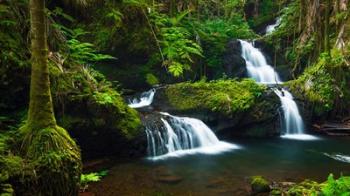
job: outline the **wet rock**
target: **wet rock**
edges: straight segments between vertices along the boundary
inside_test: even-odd
[[[251,188],[253,194],[265,193],[270,192],[271,188],[270,187],[270,183],[264,177],[260,176],[254,176],[250,178],[250,182]]]
[[[235,78],[233,77],[242,78],[247,76],[246,64],[245,61],[241,56],[241,51],[242,51],[240,42],[237,40],[230,40],[226,46],[226,50],[224,54],[224,63],[225,73],[228,77]]]

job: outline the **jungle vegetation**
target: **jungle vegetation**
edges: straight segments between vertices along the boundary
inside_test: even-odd
[[[166,90],[172,105],[184,111],[199,107],[229,115],[248,110],[259,100],[266,87],[257,84],[252,80],[231,76],[226,72],[227,64],[224,59],[229,41],[240,39],[253,40],[264,43],[266,50],[272,57],[272,65],[286,72],[290,80],[285,84],[311,113],[312,120],[319,121],[328,119],[341,120],[350,116],[350,26],[349,0],[184,0],[106,0],[102,1],[84,0],[0,0],[0,191],[0,195],[77,195],[79,191],[89,180],[89,176],[81,176],[83,159],[106,152],[109,148],[120,149],[120,156],[138,153],[131,150],[134,139],[139,137],[143,130],[140,116],[137,111],[127,106],[124,96],[160,84],[175,84]],[[338,195],[349,190],[349,177],[342,177],[336,180],[330,175],[328,181],[320,184],[301,183],[289,191],[304,194]],[[262,29],[277,18],[281,17],[281,24],[273,33],[265,35]],[[104,138],[104,144],[91,142],[94,137]],[[117,137],[119,141],[111,141],[110,135]]]

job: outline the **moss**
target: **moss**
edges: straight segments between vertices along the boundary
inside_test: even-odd
[[[317,182],[309,180],[306,180],[292,187],[287,191],[288,195],[293,195],[297,196],[302,195],[317,195],[317,192],[319,192],[321,188],[319,184]]]
[[[328,177],[327,181],[320,183],[307,179],[300,183],[292,186],[286,192],[287,195],[295,196],[304,195],[327,195],[325,196],[332,195],[349,195],[350,191],[350,177],[346,176],[342,176],[337,179],[334,179],[333,175],[331,173]]]
[[[251,108],[256,102],[257,98],[261,96],[265,89],[265,87],[257,84],[252,80],[247,79],[240,82],[236,80],[220,80],[208,82],[203,82],[203,81],[192,83],[187,82],[185,83],[180,83],[173,85],[166,89],[166,95],[171,105],[179,110],[187,111],[186,110],[202,109],[221,113],[225,115],[232,115],[236,113],[245,111]]]
[[[281,190],[275,189],[271,191],[270,194],[272,196],[279,196],[283,195]]]
[[[126,104],[118,92],[114,90],[110,89],[107,91],[102,93],[96,92],[93,96],[97,104],[108,109],[111,113],[110,115],[117,117],[115,121],[114,123],[113,121],[113,128],[114,128],[121,131],[126,138],[130,139],[139,134],[140,129],[141,125],[141,121],[138,115],[137,111],[127,106]]]
[[[146,81],[149,85],[153,86],[159,84],[159,82],[158,78],[154,75],[150,73],[146,74]]]
[[[293,92],[303,98],[314,106],[314,111],[317,115],[321,115],[332,110],[336,109],[340,110],[343,108],[347,108],[349,104],[350,92],[347,83],[349,76],[347,67],[342,67],[345,65],[344,60],[345,57],[337,50],[332,50],[332,58],[324,54],[319,58],[318,62],[306,69],[302,75],[295,80],[289,82],[285,84],[290,87]],[[337,108],[334,107],[340,105],[343,107]]]
[[[269,182],[264,178],[261,176],[255,176],[251,177],[251,183],[250,181],[251,187],[253,192],[256,193],[269,192],[270,190]]]
[[[58,126],[47,128],[40,130],[33,130],[27,124],[19,129],[24,136],[21,148],[24,157],[27,159],[35,174],[33,178],[26,183],[26,194],[47,195],[76,195],[79,187],[79,179],[81,171],[81,165],[80,150],[73,140],[70,137],[66,130]]]

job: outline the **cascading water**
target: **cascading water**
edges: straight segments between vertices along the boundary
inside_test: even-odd
[[[246,62],[247,69],[249,77],[250,77],[256,80],[257,82],[267,84],[276,84],[281,83],[281,81],[278,75],[273,68],[269,65],[267,63],[266,59],[260,50],[256,48],[250,43],[246,41],[242,40],[240,40],[240,41],[242,48],[242,56]]]
[[[240,41],[242,48],[242,57],[245,59],[248,73],[248,75],[259,83],[270,84],[278,84],[282,83],[282,82],[278,74],[273,68],[272,66],[268,65],[266,59],[260,50],[254,47],[253,44],[243,40]],[[304,134],[304,124],[296,103],[293,98],[292,94],[285,89],[281,89],[275,88],[274,91],[280,99],[282,105],[284,122],[283,125],[283,129],[284,135],[282,135],[283,138],[294,139],[307,140],[311,140],[317,138],[310,135]]]
[[[277,18],[276,22],[273,24],[267,26],[265,30],[266,35],[267,34],[271,34],[276,28],[277,27],[281,24],[282,18],[280,17],[278,18]]]
[[[148,142],[148,151],[149,155],[152,160],[164,159],[170,157],[177,157],[189,154],[201,153],[206,154],[216,154],[222,152],[228,151],[239,147],[236,145],[224,142],[219,141],[218,139],[209,127],[207,126],[201,121],[197,119],[185,117],[179,117],[171,115],[167,113],[161,113],[161,121],[164,126],[160,128],[147,128],[146,131]]]
[[[129,107],[134,108],[139,108],[148,106],[152,104],[154,96],[156,91],[155,89],[151,89],[151,90],[142,93],[139,99],[137,98],[132,99],[134,100],[129,101]]]

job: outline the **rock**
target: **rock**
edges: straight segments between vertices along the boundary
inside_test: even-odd
[[[115,155],[127,157],[134,156],[144,156],[146,153],[147,141],[139,115],[137,111],[128,107],[119,94],[113,90],[102,93],[97,93],[78,99],[68,99],[65,101],[63,109],[59,108],[56,109],[58,124],[67,129],[71,135],[77,142],[81,148],[83,156],[83,159],[93,159],[111,155]]]
[[[264,177],[260,176],[254,176],[250,178],[250,182],[252,191],[253,194],[264,193],[270,192],[270,184]]]
[[[242,78],[247,76],[246,64],[245,61],[241,56],[241,51],[242,51],[240,42],[237,40],[230,40],[226,46],[226,50],[224,54],[224,63],[225,73],[228,77],[235,78],[233,77]]]
[[[253,104],[248,106],[244,110],[239,109],[232,114],[226,113],[221,108],[214,111],[207,105],[208,100],[201,100],[208,94],[204,88],[196,86],[198,84],[186,84],[184,85],[180,84],[171,85],[158,89],[154,98],[153,107],[157,110],[170,113],[174,115],[191,117],[199,119],[205,123],[222,138],[229,138],[235,136],[263,137],[270,136],[275,136],[280,134],[280,130],[278,109],[280,106],[280,102],[278,98],[272,90],[267,89],[257,98],[251,98],[256,99]],[[235,100],[235,93],[215,91],[219,96],[212,96],[214,100],[220,96],[229,98],[234,103],[240,102],[240,103],[252,100],[249,98],[246,100]],[[202,84],[211,90],[215,87],[215,82]],[[245,87],[238,87],[242,85],[235,82],[229,83],[226,85],[238,85],[237,89]],[[249,88],[248,91],[244,91],[244,94],[249,94]],[[218,106],[222,106],[228,103],[223,103]],[[189,106],[183,106],[187,104]],[[221,103],[222,99],[219,102]]]

